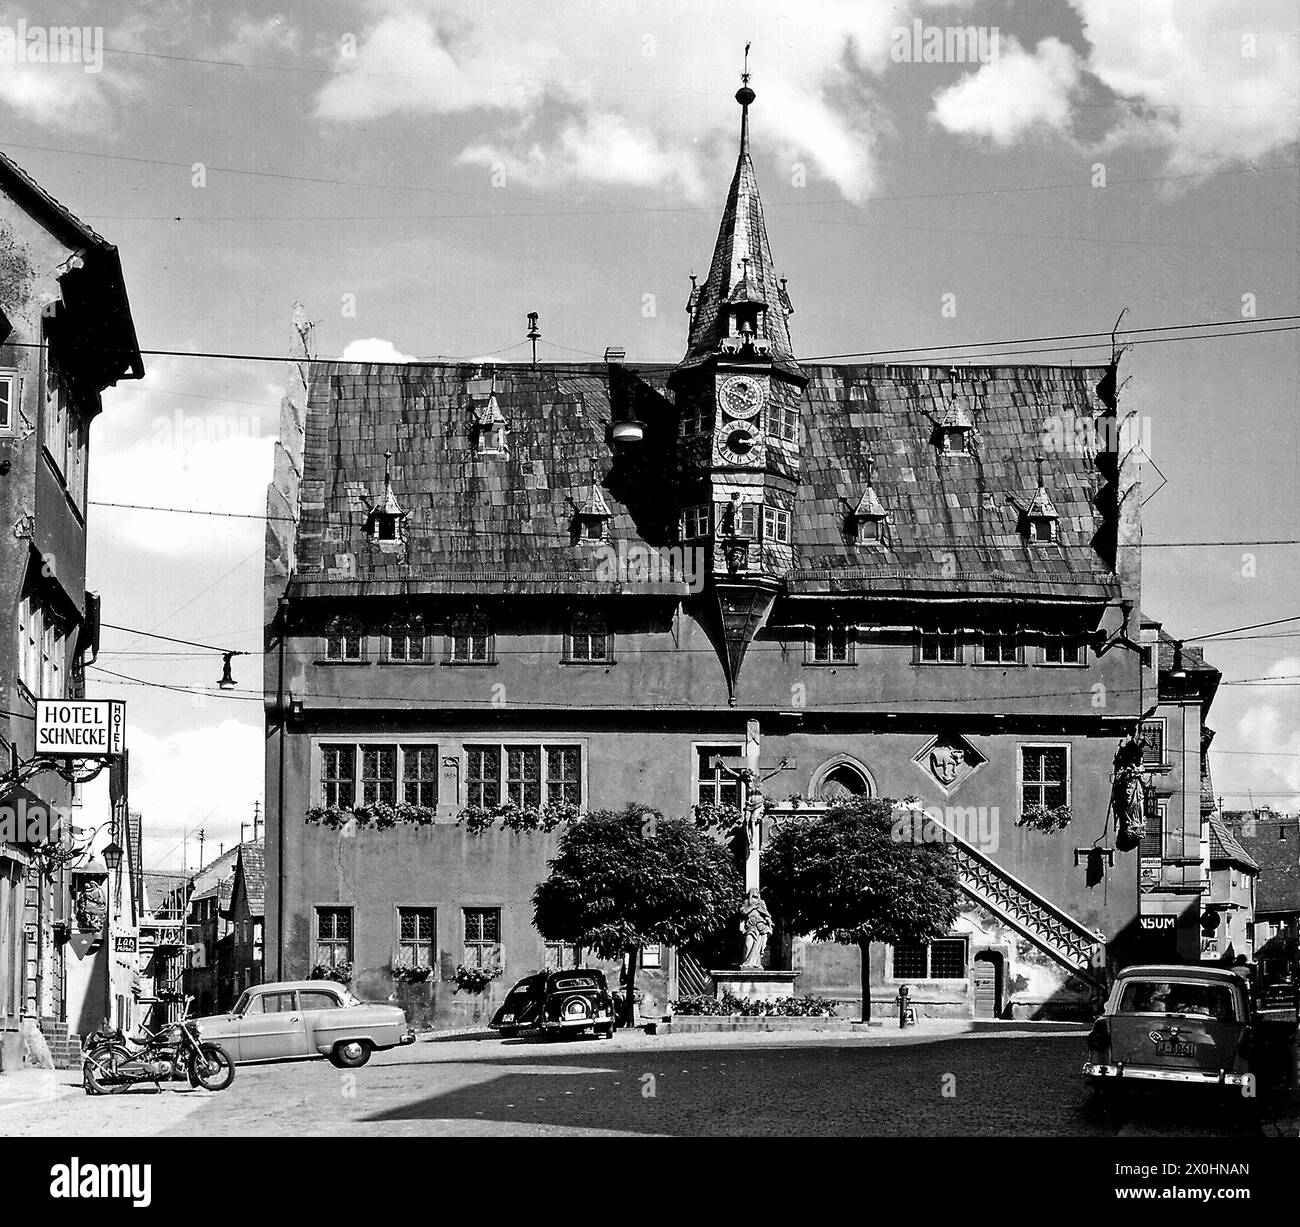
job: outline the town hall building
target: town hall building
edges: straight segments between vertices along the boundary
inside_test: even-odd
[[[557,846],[555,832],[472,829],[465,816],[495,807],[619,809],[632,800],[673,816],[740,800],[734,770],[749,763],[766,775],[767,833],[850,794],[912,799],[950,828],[966,906],[949,935],[923,946],[873,948],[869,979],[880,1010],[907,984],[927,1014],[1050,1016],[1082,1012],[1139,937],[1139,854],[1118,848],[1110,795],[1116,750],[1158,703],[1158,654],[1141,612],[1139,463],[1124,443],[1115,366],[958,366],[804,362],[788,330],[798,273],[775,264],[748,142],[753,90],[740,89],[740,151],[708,272],[690,291],[686,352],[677,364],[587,363],[315,362],[302,311],[268,510],[266,582],[266,979],[335,973],[372,1000],[395,994],[419,1020],[481,1020],[518,976],[588,956],[544,941],[533,925],[531,896]],[[799,973],[794,990],[853,1002],[862,996],[859,950],[780,934],[766,957]],[[676,996],[710,990],[705,951],[647,950],[643,1009],[659,1014]],[[465,991],[457,967],[500,970],[484,992]],[[1199,799],[1199,758],[1187,773]]]

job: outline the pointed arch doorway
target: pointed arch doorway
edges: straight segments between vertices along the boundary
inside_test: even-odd
[[[822,764],[814,774],[809,791],[812,799],[834,802],[846,801],[858,797],[870,797],[875,795],[874,784],[865,766],[847,755],[841,755]]]

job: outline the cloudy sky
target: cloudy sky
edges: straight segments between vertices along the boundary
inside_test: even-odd
[[[318,0],[269,8],[165,2],[35,5],[0,13],[0,26],[104,22],[102,66],[0,63],[3,148],[120,247],[143,347],[277,356],[286,349],[293,301],[307,304],[322,356],[524,356],[525,312],[540,312],[544,359],[580,359],[621,343],[632,361],[674,361],[683,350],[688,273],[705,270],[734,154],[740,49],[753,41],[753,143],[774,251],[795,303],[795,343],[804,357],[1106,331],[1124,307],[1129,328],[1297,315],[1299,17],[1290,0],[1050,0],[706,2]],[[1147,536],[1153,543],[1298,538],[1296,331],[1138,346],[1125,358],[1128,406],[1151,418]],[[108,393],[91,449],[94,500],[257,514],[262,507],[284,375],[277,363],[153,356],[145,381]],[[254,652],[260,647],[261,536],[256,520],[97,508],[91,522],[91,577],[112,623]],[[209,848],[234,841],[262,791],[259,660],[235,660],[240,691],[212,698],[141,686],[98,672],[93,689],[130,698],[134,803],[146,813],[147,863],[179,866],[183,828],[206,827]],[[1300,634],[1220,641],[1210,655],[1228,679],[1282,679],[1223,687],[1214,707],[1216,784],[1229,805],[1300,800]],[[1148,550],[1145,607],[1186,637],[1298,614],[1294,546]],[[100,664],[132,678],[210,690],[221,668],[213,654],[109,631]],[[897,36],[914,23],[997,30],[989,63],[921,62]],[[1061,350],[1043,360],[1097,361],[1095,350]]]

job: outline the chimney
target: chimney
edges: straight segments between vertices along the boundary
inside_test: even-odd
[[[621,363],[625,361],[626,356],[625,349],[620,346],[608,346],[605,351],[603,360],[607,363]]]

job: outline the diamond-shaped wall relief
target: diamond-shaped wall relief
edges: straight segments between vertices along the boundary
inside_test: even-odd
[[[927,741],[913,757],[913,761],[945,795],[950,795],[956,790],[988,760],[962,736],[955,734],[940,734]]]

